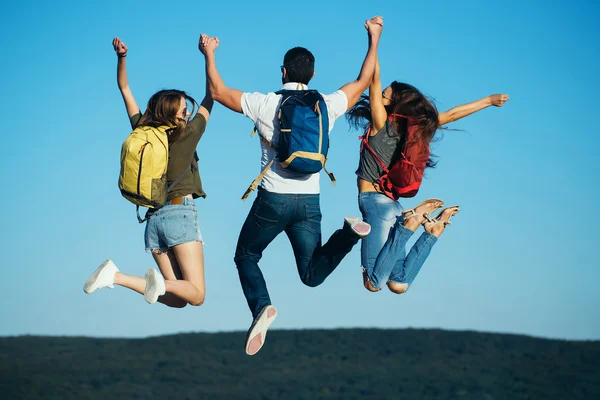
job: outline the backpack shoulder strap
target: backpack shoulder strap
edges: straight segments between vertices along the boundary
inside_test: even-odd
[[[257,134],[258,132],[258,136],[261,141],[262,142],[275,150],[277,150],[275,146],[272,143],[272,142],[262,136],[256,126],[255,126],[252,131],[250,135],[252,138],[256,132]]]
[[[252,183],[241,198],[245,202],[248,197],[256,188],[271,167],[275,159],[272,159],[271,161],[263,170],[259,175]]]
[[[363,149],[366,148],[373,156],[383,169],[386,174],[390,171],[388,169],[380,158],[368,143],[368,138],[370,134],[371,129],[370,126],[366,133],[365,134],[362,141]]]
[[[175,187],[184,177],[191,169],[191,163],[184,171],[181,175],[176,178],[167,188],[167,193]]]

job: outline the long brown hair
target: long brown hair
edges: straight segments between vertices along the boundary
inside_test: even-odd
[[[162,90],[152,95],[148,102],[146,110],[139,121],[138,125],[143,125],[157,127],[162,125],[166,125],[173,128],[170,132],[170,139],[172,140],[176,138],[182,133],[194,112],[197,105],[196,101],[189,95],[185,92],[180,90],[170,89],[168,90]],[[180,105],[181,97],[192,104],[192,110],[184,120],[177,117]]]
[[[425,96],[415,87],[406,83],[394,81],[391,85],[392,93],[390,104],[385,107],[388,115],[399,114],[408,117],[412,121],[409,123],[416,123],[419,127],[416,140],[423,141],[429,145],[439,127],[438,112],[433,102]],[[347,118],[351,125],[357,128],[367,129],[372,124],[371,110],[369,100],[367,96],[362,96],[355,106],[347,112]],[[407,131],[406,120],[402,118],[393,119],[396,134],[402,136],[406,136]],[[434,167],[436,163],[433,156],[428,160],[427,167]],[[402,144],[406,138],[401,138]]]

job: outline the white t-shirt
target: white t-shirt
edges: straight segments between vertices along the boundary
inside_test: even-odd
[[[279,139],[279,122],[277,116],[278,107],[282,96],[271,92],[266,94],[256,93],[243,93],[241,102],[244,115],[252,120],[261,135],[276,147]],[[284,169],[276,160],[261,182],[261,187],[269,192],[295,194],[316,194],[320,193],[319,173],[311,174],[299,174]],[[329,133],[333,128],[335,120],[346,112],[348,101],[344,92],[339,90],[329,95],[322,95],[327,107],[329,120]],[[262,149],[261,170],[267,166],[276,155],[276,151],[258,139]],[[308,90],[307,86],[299,83],[287,83],[282,86],[281,90]]]

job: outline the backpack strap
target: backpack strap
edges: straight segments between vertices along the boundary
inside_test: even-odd
[[[370,126],[364,136],[358,138],[363,139],[362,146],[367,148],[384,170],[387,174],[389,171],[382,161],[375,152],[368,144],[368,138],[370,134],[371,128]],[[406,116],[399,114],[389,114],[387,119],[392,122],[396,118],[405,118],[410,125],[412,119]],[[406,158],[403,151],[401,155],[405,160],[405,161],[410,163]],[[403,148],[404,146],[406,144],[403,144]],[[362,152],[362,147],[361,150]]]
[[[244,194],[241,199],[245,202],[249,196],[256,188],[271,167],[276,157],[261,171],[261,172],[257,178],[253,181]],[[252,131],[250,136],[253,137],[256,132],[260,140],[266,145],[275,150],[277,150],[275,146],[267,139],[263,137],[257,127],[255,126]]]
[[[191,169],[192,165],[190,164],[179,177],[175,179],[166,189],[167,193],[177,185]],[[149,216],[147,215],[142,219],[139,214],[139,205],[136,206],[136,210],[138,221],[139,223],[143,223],[147,220]]]
[[[166,189],[167,193],[175,187],[184,177],[191,169],[191,164],[190,164],[181,175],[172,182]]]
[[[271,161],[263,170],[259,175],[252,183],[241,198],[245,202],[248,197],[256,188],[271,167],[275,159],[275,158],[271,160]]]
[[[373,156],[383,169],[386,174],[390,171],[388,169],[380,158],[368,143],[368,138],[370,134],[371,128],[369,127],[367,131],[363,137],[362,146],[363,144],[363,149],[366,148]]]
[[[136,206],[136,210],[138,222],[141,223],[145,222],[148,218],[147,216],[143,219],[140,217],[139,212],[139,207],[141,206],[137,205]]]
[[[253,137],[255,133],[258,133],[258,136],[261,141],[262,142],[271,148],[275,150],[277,150],[275,146],[272,143],[272,142],[263,137],[258,130],[256,126],[255,126],[252,131],[250,136]]]
[[[332,187],[336,185],[336,180],[334,174],[329,172],[325,167],[327,158],[323,164],[323,169],[326,173],[330,179]]]

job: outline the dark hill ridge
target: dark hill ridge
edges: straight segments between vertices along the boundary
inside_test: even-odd
[[[580,342],[553,340],[514,335],[434,330],[415,330],[344,329],[340,330],[316,330],[270,331],[264,349],[252,358],[243,353],[245,333],[183,334],[142,339],[100,339],[76,337],[0,337],[0,391],[2,399],[126,399],[130,398],[197,399],[567,399],[600,399],[600,341]]]

